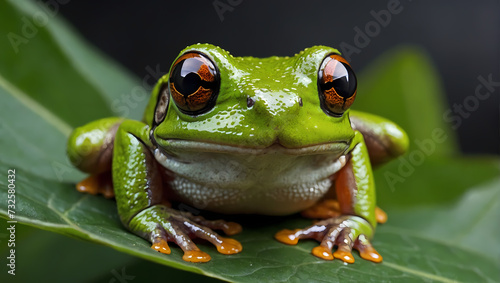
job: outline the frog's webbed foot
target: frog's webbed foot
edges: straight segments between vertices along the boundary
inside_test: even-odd
[[[106,198],[112,198],[115,196],[112,183],[111,172],[103,172],[105,173],[93,174],[81,181],[76,185],[76,188],[79,192],[92,194],[93,195],[102,194]]]
[[[275,234],[275,238],[279,241],[286,244],[293,245],[297,244],[300,239],[313,239],[321,243],[318,247],[313,248],[312,254],[320,258],[327,260],[340,259],[348,263],[353,263],[354,259],[352,252],[352,248],[358,250],[362,258],[368,260],[375,262],[381,262],[382,258],[378,252],[373,248],[368,238],[372,236],[373,230],[368,222],[361,218],[356,216],[343,216],[332,218],[320,221],[315,224],[303,229],[290,230],[286,229]],[[333,247],[337,245],[337,250],[332,254]]]
[[[301,212],[301,216],[313,219],[326,219],[340,216],[342,214],[340,208],[338,201],[334,199],[324,199],[311,207]],[[375,212],[375,216],[378,223],[382,224],[387,221],[387,214],[380,208],[376,206]]]
[[[234,254],[242,251],[242,247],[240,243],[233,239],[221,237],[211,229],[216,229],[224,231],[228,235],[233,235],[241,231],[241,226],[237,223],[220,220],[211,221],[207,220],[200,216],[194,216],[190,213],[186,212],[181,212],[162,205],[155,205],[144,210],[138,214],[130,221],[129,226],[130,230],[146,239],[149,239],[152,244],[151,248],[163,253],[170,254],[171,250],[166,242],[175,242],[184,252],[183,260],[191,262],[207,262],[212,258],[208,254],[200,250],[192,240],[192,238],[198,238],[206,240],[216,246],[219,253],[226,254]]]

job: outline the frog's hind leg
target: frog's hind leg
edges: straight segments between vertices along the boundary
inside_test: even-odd
[[[342,214],[340,208],[338,201],[335,199],[327,198],[322,200],[315,204],[311,207],[301,212],[301,215],[304,217],[314,219],[326,219],[339,216]],[[382,224],[386,222],[388,218],[386,213],[379,207],[375,207],[375,216],[378,223]]]
[[[372,171],[365,142],[361,133],[357,130],[353,139],[352,148],[347,157],[347,162],[344,167],[339,170],[334,177],[335,181],[335,194],[341,215],[322,220],[304,229],[290,230],[286,229],[274,234],[277,240],[286,244],[293,245],[297,244],[300,239],[313,239],[321,243],[313,249],[312,254],[327,261],[336,258],[348,263],[354,263],[352,252],[353,248],[358,250],[362,258],[375,262],[381,262],[382,258],[371,245],[370,240],[373,236],[377,223],[375,199],[375,189]],[[332,253],[336,245],[337,249]]]
[[[76,185],[77,190],[81,192],[93,194],[101,194],[108,198],[114,197],[111,175],[111,169],[113,146],[116,132],[123,119],[121,118],[104,118],[75,129],[70,136],[68,143],[68,155],[73,165],[85,172],[91,175]]]
[[[102,194],[106,198],[112,198],[115,196],[112,183],[111,171],[107,171],[102,173],[97,174],[93,174],[76,184],[76,188],[79,192],[86,193],[94,195]]]

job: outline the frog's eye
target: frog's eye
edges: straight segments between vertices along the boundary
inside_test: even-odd
[[[169,79],[169,87],[173,100],[179,109],[183,112],[190,115],[197,115],[208,111],[214,106],[218,93],[220,85],[220,78],[219,73],[213,62],[206,56],[197,52],[188,52],[177,59],[172,66]]]
[[[323,61],[318,72],[318,90],[321,103],[324,111],[331,116],[341,116],[353,103],[356,95],[357,85],[356,77],[352,69],[346,60],[339,55],[335,54],[329,54]]]

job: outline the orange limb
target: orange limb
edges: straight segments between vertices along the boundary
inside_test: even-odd
[[[334,217],[337,217],[341,215],[340,207],[338,201],[334,199],[326,199],[317,203],[311,207],[301,212],[301,216],[313,219],[326,219]],[[375,211],[376,219],[378,223],[382,224],[386,222],[388,218],[387,214],[380,208],[376,207]]]

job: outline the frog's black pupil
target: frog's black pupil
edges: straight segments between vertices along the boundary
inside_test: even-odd
[[[184,94],[188,95],[194,93],[198,89],[201,84],[201,80],[200,76],[196,73],[188,73],[184,78],[179,81],[181,82],[174,82],[174,84],[179,91]]]
[[[204,85],[202,80],[197,72],[199,69],[199,67],[204,63],[199,60],[195,58],[188,58],[178,63],[173,69],[171,78],[175,87],[178,92],[184,95],[189,95],[197,91],[200,86]]]
[[[345,99],[351,97],[355,92],[357,87],[357,83],[355,75],[353,71],[346,63],[340,62],[342,64],[336,68],[340,70],[335,70],[335,75],[332,82],[323,83],[321,86],[322,92],[329,89],[334,88],[338,95],[342,96]]]

